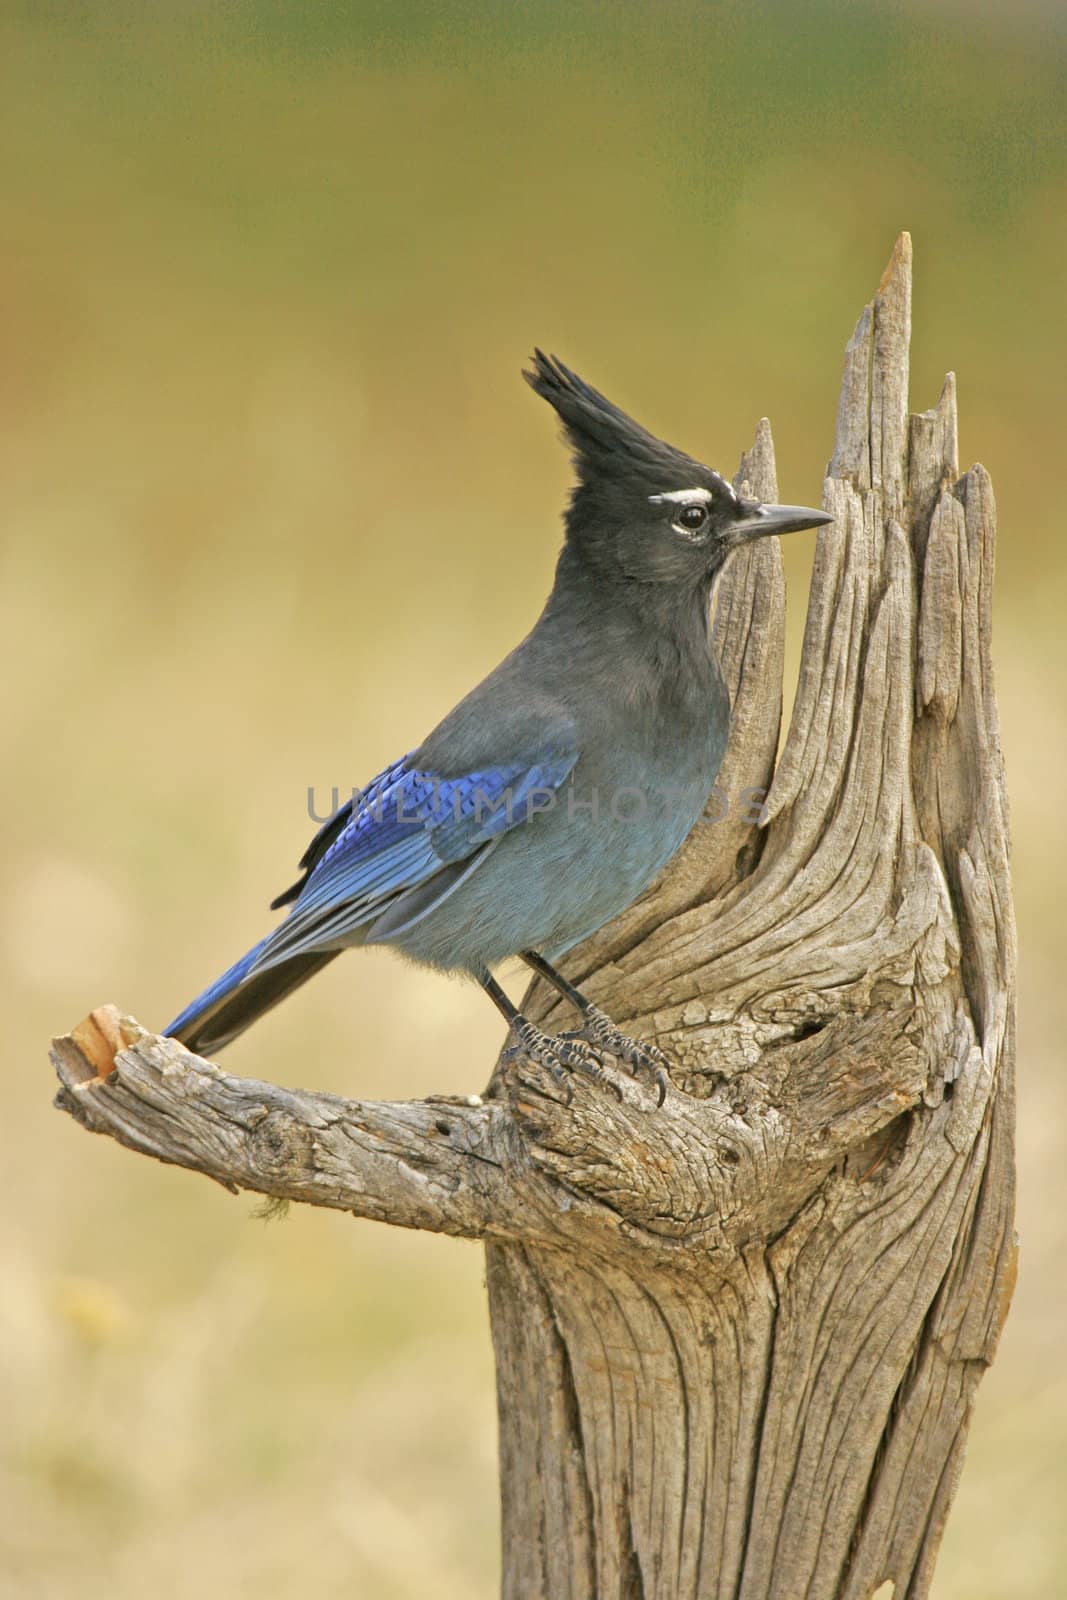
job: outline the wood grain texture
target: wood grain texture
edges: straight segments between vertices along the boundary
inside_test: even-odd
[[[835,443],[823,497],[836,520],[819,533],[795,710],[779,761],[784,587],[776,542],[753,546],[733,561],[718,587],[715,637],[735,706],[722,790],[768,789],[766,826],[712,809],[658,884],[565,964],[603,1008],[668,1051],[676,1070],[662,1110],[651,1086],[618,1075],[619,1096],[579,1078],[570,1104],[537,1067],[498,1064],[485,1098],[376,1105],[237,1079],[106,1009],[54,1047],[61,1106],[89,1128],[229,1185],[353,1211],[354,1215],[483,1239],[498,1373],[505,1598],[515,1600],[856,1600],[880,1591],[915,1600],[927,1594],[979,1379],[993,1356],[1014,1283],[1013,1092],[1015,955],[1004,782],[989,650],[996,507],[982,467],[959,476],[954,380],[930,412],[907,416],[911,251],[904,235],[847,348]],[[764,422],[737,478],[768,498],[776,492],[770,427]],[[530,1014],[563,1022],[557,1001],[533,985]]]

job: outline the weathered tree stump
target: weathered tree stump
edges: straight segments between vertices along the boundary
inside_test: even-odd
[[[732,738],[720,784],[727,795],[769,786],[765,826],[716,802],[658,885],[568,961],[568,974],[632,1032],[655,1037],[677,1066],[662,1110],[651,1088],[620,1078],[622,1099],[578,1078],[570,1105],[537,1067],[498,1069],[485,1099],[368,1104],[231,1077],[105,1007],[53,1048],[62,1106],[89,1128],[238,1188],[350,1210],[358,1216],[485,1240],[499,1397],[506,1600],[861,1600],[890,1580],[898,1597],[925,1595],[957,1478],[973,1399],[1005,1318],[1014,1276],[1012,1145],[1015,957],[1003,774],[989,654],[995,511],[990,481],[980,465],[958,477],[954,380],[931,412],[907,416],[911,244],[904,235],[847,348],[836,439],[823,502],[837,519],[819,534],[796,706],[779,761],[784,584],[775,540],[735,556],[719,586],[715,634],[735,703]],[[770,430],[764,423],[739,475],[765,500],[777,498]],[[555,1001],[536,985],[527,1009],[554,1020]]]

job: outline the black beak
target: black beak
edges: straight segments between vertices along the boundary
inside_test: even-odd
[[[782,534],[821,526],[834,521],[833,516],[823,511],[795,505],[762,504],[754,501],[741,501],[743,514],[740,520],[732,525],[731,535],[738,543],[772,534]]]

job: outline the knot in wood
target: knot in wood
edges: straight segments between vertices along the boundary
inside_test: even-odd
[[[257,1168],[281,1178],[298,1176],[309,1171],[313,1164],[312,1153],[313,1143],[309,1129],[286,1112],[276,1111],[267,1114],[251,1133],[251,1159]]]

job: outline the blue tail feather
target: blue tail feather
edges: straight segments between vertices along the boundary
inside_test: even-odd
[[[334,958],[339,951],[313,952],[299,955],[257,973],[252,970],[270,939],[269,935],[249,951],[180,1013],[164,1030],[164,1035],[176,1038],[190,1049],[203,1055],[220,1050],[260,1017]]]

